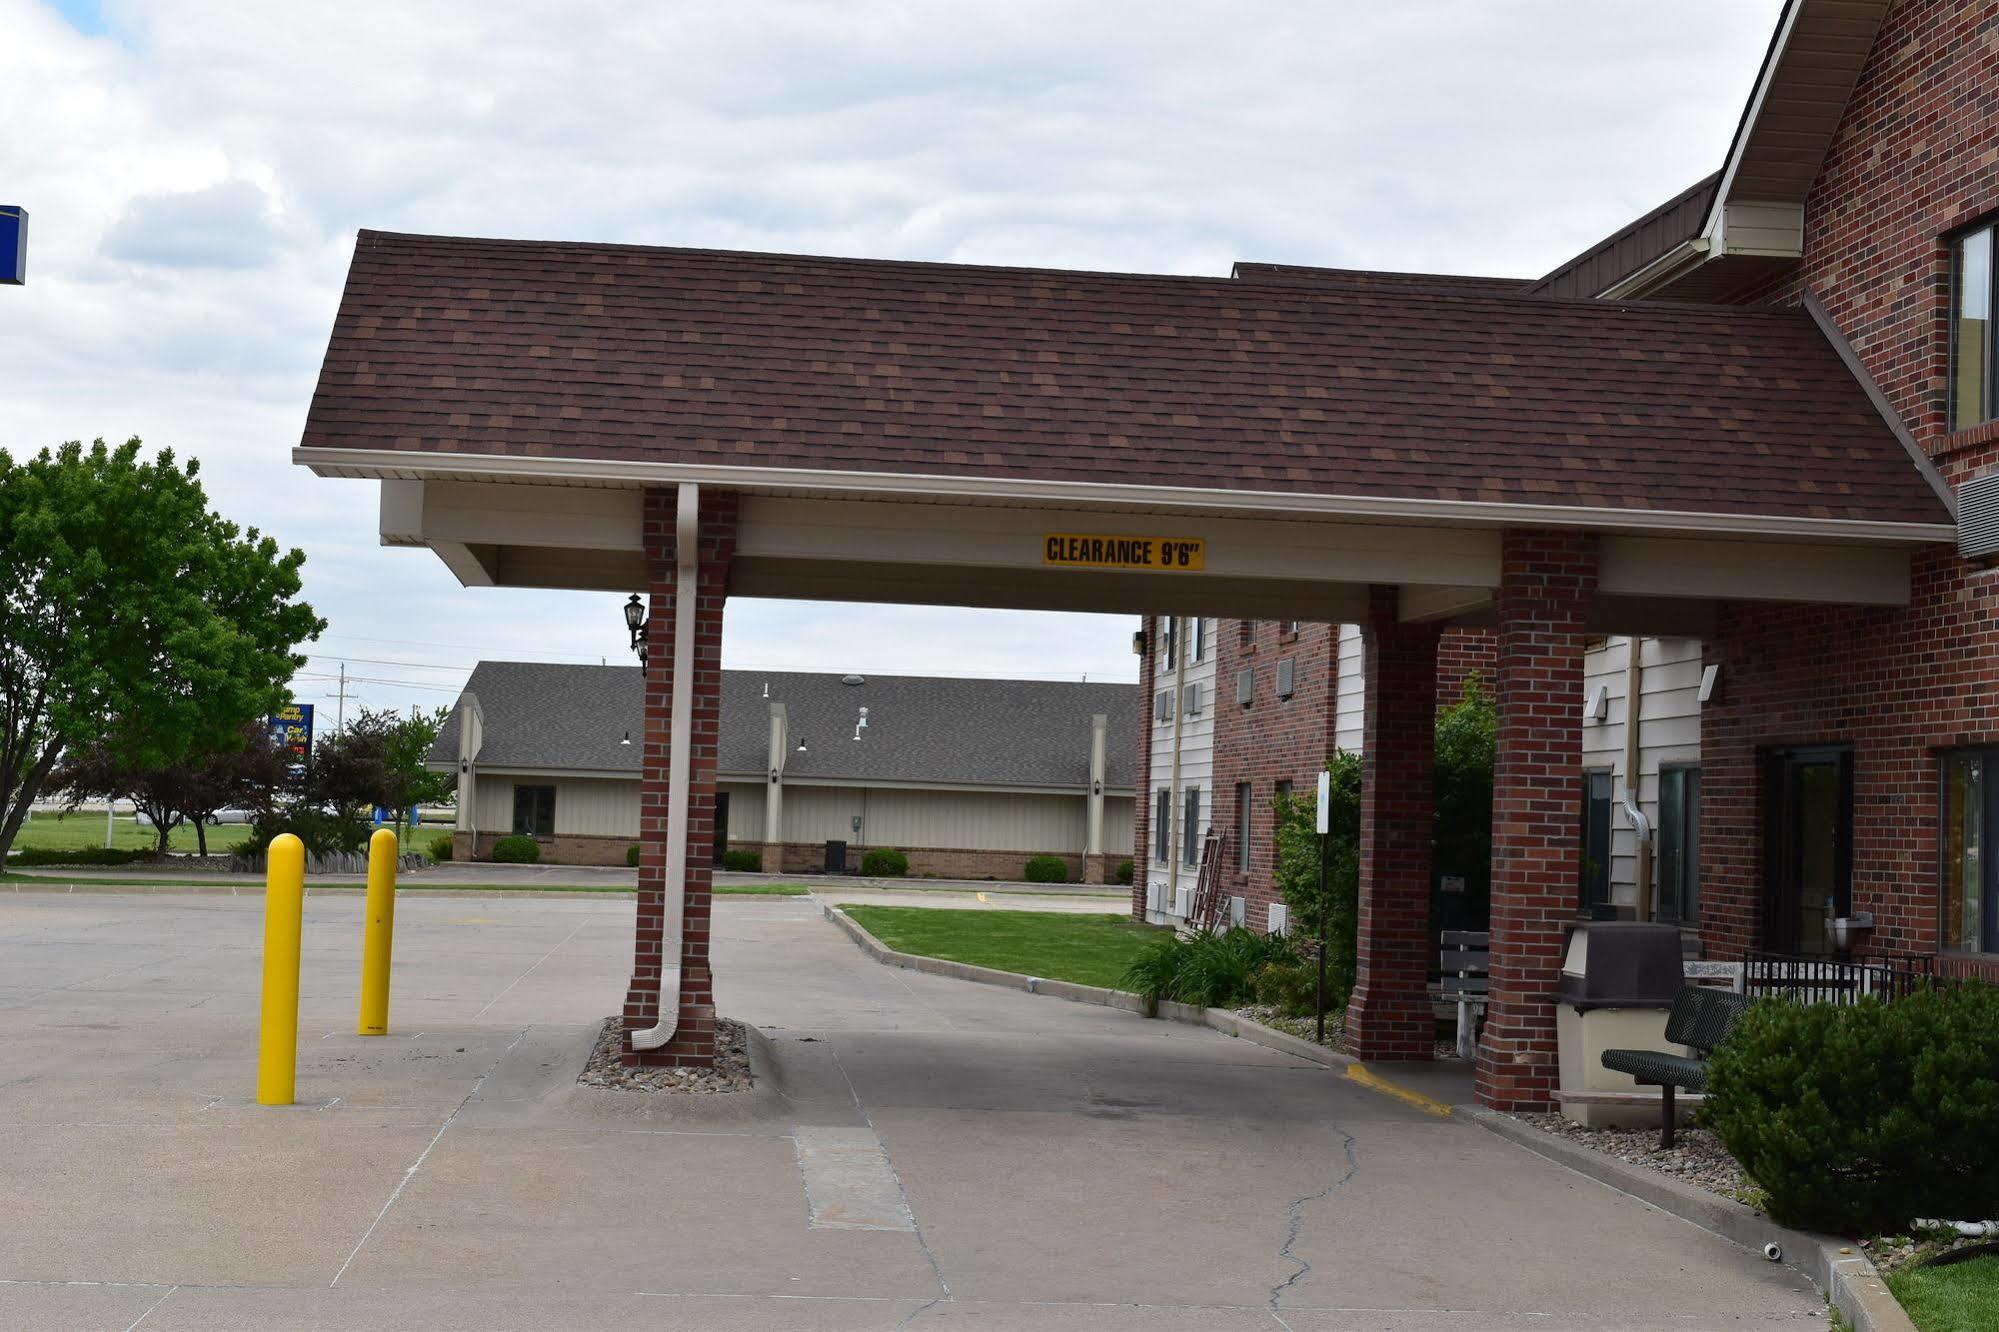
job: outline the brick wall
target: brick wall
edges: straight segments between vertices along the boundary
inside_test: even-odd
[[[734,552],[737,504],[734,494],[704,490],[701,497],[695,627],[693,712],[691,725],[685,884],[678,1030],[664,1049],[640,1052],[626,1047],[626,1063],[706,1066],[713,1063],[715,1042],[713,989],[709,961],[713,836],[721,688],[721,640],[728,571]],[[643,762],[640,804],[641,859],[638,880],[634,967],[624,1009],[627,1030],[648,1028],[657,1023],[660,1004],[677,998],[660,994],[669,791],[671,699],[676,591],[675,490],[649,490],[645,496],[644,535],[649,595]]]
[[[1877,947],[1929,951],[1938,941],[1938,749],[1999,741],[1999,642],[1994,603],[1999,572],[1975,569],[1940,547],[1916,559],[1910,607],[1900,610],[1751,606],[1726,607],[1703,655],[1721,668],[1719,696],[1703,710],[1702,933],[1711,952],[1725,956],[1762,939],[1764,797],[1759,754],[1770,747],[1815,743],[1851,744],[1854,752],[1853,908],[1875,914]],[[1797,272],[1748,299],[1789,303],[1807,288],[1818,296],[1911,431],[1953,485],[1999,463],[1999,428],[1947,434],[1949,232],[1999,209],[1999,12],[1989,5],[1905,0],[1889,13],[1807,205],[1805,257]]]
[[[635,842],[633,838],[577,835],[559,835],[536,839],[541,848],[541,863],[595,866],[626,866],[629,847]],[[453,832],[453,856],[456,861],[490,860],[492,847],[506,833],[488,832],[477,833]]]
[[[1040,854],[1056,855],[1068,869],[1070,882],[1113,882],[1118,864],[1131,857],[1118,853],[1087,857],[1082,853],[1003,851],[971,848],[915,847],[897,844],[908,859],[910,877],[1023,881],[1026,860]],[[760,853],[764,872],[805,875],[825,873],[824,843],[770,843],[734,840],[729,848]],[[849,842],[846,862],[849,873],[857,874],[869,847]],[[1101,877],[1086,878],[1092,872]]]
[[[1582,758],[1581,716],[1577,705],[1583,682],[1584,612],[1595,591],[1597,541],[1590,533],[1510,531],[1503,537],[1501,585],[1497,592],[1498,726],[1494,786],[1491,894],[1491,973],[1486,1025],[1478,1053],[1475,1082],[1479,1103],[1508,1111],[1547,1109],[1557,1082],[1554,1012],[1548,1001],[1559,971],[1562,922],[1574,917],[1580,858],[1576,793]]]
[[[1438,646],[1436,693],[1438,708],[1444,708],[1459,701],[1466,678],[1476,673],[1488,695],[1494,691],[1497,673],[1497,651],[1496,638],[1492,630],[1452,628],[1444,632]]]

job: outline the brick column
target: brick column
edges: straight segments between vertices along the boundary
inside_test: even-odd
[[[1514,530],[1503,537],[1501,585],[1496,596],[1499,689],[1492,837],[1490,993],[1474,1083],[1479,1103],[1504,1110],[1550,1109],[1558,1075],[1552,994],[1559,974],[1562,923],[1575,918],[1580,869],[1580,797],[1584,616],[1596,587],[1597,539],[1589,533]]]
[[[727,579],[735,541],[737,502],[734,494],[704,489],[700,497],[698,571],[683,937],[678,1029],[672,1042],[658,1051],[624,1051],[626,1064],[711,1066],[715,1051],[715,1017],[709,956],[713,839],[721,686],[720,650]],[[648,1029],[657,1023],[663,933],[671,744],[671,705],[676,593],[675,490],[649,490],[645,496],[644,535],[649,597],[640,819],[640,846],[634,964],[624,1011],[626,1029]]]
[[[1363,1060],[1432,1058],[1435,1026],[1426,990],[1433,942],[1429,927],[1434,800],[1433,773],[1438,627],[1399,622],[1397,588],[1371,587],[1369,613],[1364,629],[1365,708],[1357,934],[1357,985],[1345,1016],[1348,1052]]]

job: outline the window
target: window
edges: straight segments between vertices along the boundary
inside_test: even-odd
[[[1584,773],[1582,781],[1582,831],[1580,869],[1579,902],[1583,908],[1609,904],[1611,900],[1611,812],[1613,777],[1609,771]]]
[[[1162,788],[1156,793],[1153,831],[1154,861],[1164,864],[1170,860],[1171,848],[1171,792]]]
[[[1999,749],[1948,754],[1943,758],[1941,887],[1942,899],[1941,939],[1945,949],[1976,952],[1999,952],[1999,867],[1985,852],[1986,832],[1993,826],[1995,786],[1999,784]]]
[[[1280,635],[1294,637],[1299,633],[1301,622],[1296,620],[1288,620],[1280,622]]]
[[[1993,313],[1999,286],[1995,286],[1994,223],[1960,236],[1953,244],[1952,297],[1950,323],[1950,427],[1959,431],[1999,417],[1999,401],[1995,401],[1995,380],[1999,378],[1999,355],[1995,355]]]
[[[1236,798],[1236,811],[1237,869],[1244,874],[1252,869],[1252,826],[1253,818],[1252,785],[1248,783],[1238,783],[1235,788]]]
[[[1200,854],[1201,789],[1197,787],[1188,787],[1184,793],[1184,808],[1182,832],[1182,847],[1183,863],[1188,866],[1198,865]]]
[[[1162,646],[1163,665],[1170,670],[1177,667],[1177,619],[1173,617],[1165,617],[1160,622],[1160,639]]]
[[[1191,652],[1189,664],[1202,662],[1205,658],[1207,648],[1206,635],[1206,620],[1197,616],[1190,623]]]
[[[1292,797],[1293,783],[1289,779],[1277,781],[1274,786],[1272,807],[1274,811],[1278,809]],[[1271,863],[1274,871],[1279,859],[1279,840],[1278,835],[1281,819],[1274,814],[1271,829]]]
[[[515,785],[514,790],[514,803],[512,829],[513,834],[541,837],[554,836],[555,787],[551,785],[537,786]]]
[[[1243,650],[1250,650],[1254,648],[1257,621],[1242,620],[1237,622],[1239,648]]]
[[[1699,811],[1700,769],[1689,767],[1665,767],[1660,772],[1658,851],[1655,897],[1655,917],[1663,922],[1692,923],[1697,919],[1699,864]]]

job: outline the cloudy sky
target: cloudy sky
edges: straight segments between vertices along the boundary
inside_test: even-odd
[[[19,452],[68,438],[137,436],[197,457],[220,508],[308,551],[307,596],[331,623],[298,687],[302,701],[330,703],[341,662],[371,706],[446,703],[479,657],[628,661],[614,597],[461,589],[428,553],[377,547],[373,484],[318,479],[290,464],[357,228],[1221,275],[1235,259],[1523,276],[1541,272],[1718,166],[1780,5],[1770,0],[1416,0],[1044,2],[733,0],[729,3],[283,3],[230,0],[0,0],[0,200],[31,211],[30,284],[0,288],[0,446]],[[1134,679],[1127,619],[739,601],[728,612],[728,666]]]

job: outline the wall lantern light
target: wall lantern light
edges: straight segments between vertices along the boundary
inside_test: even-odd
[[[645,639],[649,621],[640,597],[633,593],[623,607],[624,620],[630,636],[630,647],[643,665],[647,663],[648,655]]]

